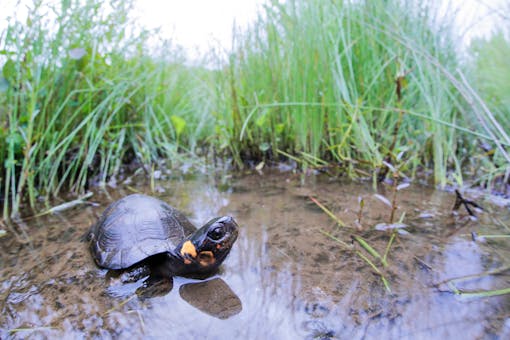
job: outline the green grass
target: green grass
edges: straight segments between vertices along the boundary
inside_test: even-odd
[[[417,158],[415,165],[426,164],[434,167],[437,183],[446,183],[448,160],[456,157],[456,131],[446,125],[458,121],[458,94],[442,69],[437,68],[435,63],[439,63],[447,70],[454,70],[458,65],[447,27],[439,28],[434,33],[429,27],[427,20],[430,11],[418,14],[411,11],[413,3],[407,7],[396,2],[363,2],[352,4],[318,1],[287,1],[285,5],[273,2],[250,30],[243,34],[231,59],[234,71],[228,73],[237,97],[231,99],[232,112],[238,112],[242,116],[236,120],[246,132],[238,142],[238,148],[251,150],[254,155],[263,144],[295,154],[302,152],[333,161],[349,163],[353,160],[366,162],[375,168],[381,166],[393,138],[392,132],[397,124],[402,109],[423,113],[427,120],[405,114],[399,131],[395,153],[406,151],[409,158]],[[406,86],[399,101],[396,89],[396,77],[404,77]]]
[[[178,159],[178,154],[195,153],[198,142],[211,134],[213,119],[209,116],[212,103],[210,84],[212,75],[199,68],[192,69],[184,66],[185,60],[171,48],[162,44],[157,50],[158,54],[147,55],[150,47],[146,43],[153,33],[143,30],[135,35],[129,33],[134,24],[128,18],[130,2],[111,2],[112,10],[109,15],[98,3],[92,1],[85,4],[63,1],[60,8],[52,8],[35,1],[26,23],[12,22],[2,37],[0,48],[4,59],[3,80],[7,85],[0,94],[0,116],[5,123],[0,126],[2,145],[0,160],[5,166],[0,175],[4,201],[4,217],[10,209],[15,215],[23,198],[28,198],[32,206],[37,197],[49,198],[60,193],[64,187],[76,192],[82,192],[91,176],[98,176],[101,182],[119,173],[123,164],[137,159],[141,164],[152,164],[163,156],[167,159]],[[42,15],[50,9],[58,13],[56,26],[50,25]]]
[[[311,0],[270,1],[250,28],[235,33],[235,48],[224,63],[218,55],[215,70],[206,65],[191,67],[178,48],[161,39],[156,32],[137,27],[132,15],[132,1],[63,1],[53,6],[34,0],[30,7],[28,20],[22,22],[11,19],[6,30],[0,33],[0,164],[0,196],[3,200],[3,216],[16,215],[21,207],[34,206],[38,198],[48,200],[66,190],[83,194],[92,178],[103,183],[122,173],[124,164],[134,163],[152,170],[164,161],[168,167],[187,161],[198,161],[211,150],[241,167],[248,161],[296,158],[303,168],[336,164],[340,170],[354,177],[360,169],[375,175],[385,162],[398,163],[401,173],[412,176],[420,169],[432,169],[436,184],[461,184],[466,174],[484,179],[487,184],[501,177],[510,161],[506,150],[510,144],[506,92],[490,86],[488,66],[492,56],[500,51],[480,49],[476,67],[469,67],[459,61],[449,19],[438,17],[432,1],[364,1],[350,2]],[[489,144],[490,154],[480,149],[480,143]],[[496,91],[501,101],[487,101]]]
[[[306,1],[294,0],[281,4],[276,1],[270,2],[265,11],[249,30],[238,36],[237,46],[230,58],[230,69],[224,76],[230,78],[229,89],[234,94],[224,112],[233,115],[234,130],[243,132],[238,140],[234,140],[236,149],[244,150],[251,156],[262,157],[269,144],[273,157],[280,153],[307,155],[343,165],[344,170],[353,175],[356,164],[368,165],[370,169],[383,168],[383,160],[404,163],[404,173],[413,174],[419,169],[428,168],[433,170],[435,183],[441,186],[448,184],[462,185],[465,173],[474,174],[473,169],[489,167],[492,174],[501,174],[510,161],[506,149],[509,145],[507,115],[494,115],[465,79],[466,65],[462,64],[457,53],[458,41],[452,32],[451,18],[439,17],[433,2],[399,1],[364,1],[349,3],[316,0]],[[497,151],[494,161],[483,155],[480,144],[488,144]]]
[[[502,177],[507,181],[510,174],[508,167],[510,160],[509,148],[510,140],[510,67],[507,61],[507,56],[510,51],[510,41],[504,34],[510,32],[510,19],[506,17],[505,26],[506,30],[501,30],[488,39],[478,39],[473,42],[470,50],[473,61],[469,66],[470,70],[469,85],[477,90],[473,90],[475,99],[482,108],[481,113],[476,112],[475,121],[485,126],[485,130],[491,135],[493,143],[489,143],[485,148],[490,157],[477,160],[473,167],[478,166],[484,170],[478,174],[479,182],[490,188],[495,178]]]

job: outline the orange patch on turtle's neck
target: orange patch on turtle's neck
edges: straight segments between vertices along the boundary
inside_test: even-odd
[[[183,257],[187,256],[186,255],[190,256],[194,258],[198,255],[197,254],[196,248],[191,241],[187,240],[189,241],[184,242],[181,248],[180,252]],[[186,259],[184,261],[185,264],[190,264],[191,262],[190,260]]]
[[[198,254],[198,260],[201,266],[206,267],[212,265],[216,262],[213,252],[209,251],[203,251]]]

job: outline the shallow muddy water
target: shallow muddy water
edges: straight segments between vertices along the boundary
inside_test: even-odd
[[[391,186],[377,191],[368,182],[343,182],[319,176],[301,177],[293,173],[274,173],[255,173],[228,179],[203,176],[156,182],[156,194],[143,184],[96,192],[89,202],[58,214],[39,217],[13,224],[7,235],[0,239],[0,274],[0,338],[135,338],[226,339],[241,337],[247,339],[353,339],[370,338],[419,339],[441,338],[484,339],[510,338],[510,296],[476,297],[452,294],[454,289],[470,292],[509,288],[510,270],[501,270],[510,265],[510,240],[506,238],[472,238],[472,232],[482,235],[509,234],[510,218],[508,208],[494,206],[480,198],[475,199],[487,209],[472,221],[461,207],[457,214],[451,214],[456,194],[435,190],[415,184],[398,192],[396,220],[404,214],[407,234],[396,237],[388,253],[386,267],[351,237],[360,236],[383,256],[390,238],[390,232],[373,230],[375,225],[389,222],[391,208],[375,197],[376,193],[392,198]],[[109,203],[131,193],[133,189],[158,197],[183,211],[198,226],[217,215],[232,215],[240,226],[240,235],[219,273],[204,281],[175,277],[172,290],[150,297],[140,297],[136,293],[142,282],[123,283],[111,273],[95,266],[83,236]],[[340,227],[311,200],[310,195],[322,203],[351,227]],[[370,259],[387,280],[391,293],[386,289],[376,269],[370,267],[362,256]],[[364,205],[358,224],[359,197],[363,197]]]

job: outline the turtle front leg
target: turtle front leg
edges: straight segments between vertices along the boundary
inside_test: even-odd
[[[159,256],[153,257],[152,261],[150,261],[150,273],[148,277],[144,280],[143,285],[138,288],[136,292],[139,298],[144,299],[153,297],[157,296],[161,296],[165,295],[171,291],[173,287],[173,280],[172,273],[168,271],[168,266],[167,257],[164,253]]]
[[[151,269],[149,265],[144,265],[136,267],[127,269],[120,275],[121,282],[126,283],[132,283],[137,281],[145,277],[150,276],[151,272]]]
[[[143,283],[143,285],[136,289],[136,293],[140,299],[152,298],[153,297],[166,295],[172,290],[173,286],[173,278],[171,277],[154,276],[150,275]]]

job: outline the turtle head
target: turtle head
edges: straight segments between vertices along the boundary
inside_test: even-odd
[[[225,216],[212,219],[206,224],[191,235],[182,242],[177,249],[183,260],[185,271],[189,273],[206,273],[211,272],[218,268],[229,253],[238,235],[238,231],[239,227],[233,218],[229,216]]]

